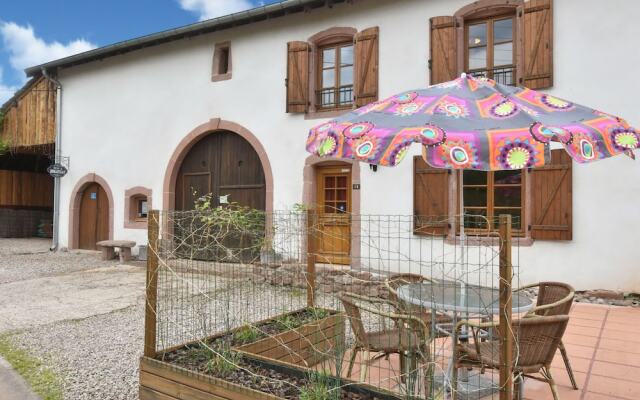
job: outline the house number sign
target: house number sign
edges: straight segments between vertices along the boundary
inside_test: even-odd
[[[63,165],[59,163],[54,163],[47,168],[47,171],[49,175],[55,178],[59,178],[65,176],[68,172],[67,168]]]

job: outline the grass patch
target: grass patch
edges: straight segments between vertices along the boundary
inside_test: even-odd
[[[63,400],[63,394],[61,380],[52,369],[46,366],[38,359],[30,355],[25,351],[14,346],[9,339],[9,335],[4,335],[0,337],[0,354],[25,380],[30,386],[32,390],[44,400]]]

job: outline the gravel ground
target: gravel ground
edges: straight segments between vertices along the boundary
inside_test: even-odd
[[[77,271],[97,268],[103,266],[112,266],[118,264],[117,260],[101,261],[98,252],[90,251],[50,252],[48,247],[52,244],[50,239],[0,239],[0,284],[4,283],[56,275]]]

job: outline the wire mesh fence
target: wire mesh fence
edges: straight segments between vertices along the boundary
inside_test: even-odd
[[[303,210],[266,213],[233,206],[222,208],[201,208],[195,211],[150,213],[145,356],[173,365],[195,377],[210,377],[247,388],[255,395],[289,399],[371,399],[400,398],[447,399],[505,398],[511,391],[512,370],[520,361],[546,363],[541,351],[523,353],[518,338],[525,328],[508,324],[512,314],[525,314],[533,305],[533,291],[510,291],[519,286],[518,245],[511,242],[509,219],[494,224],[500,231],[474,231],[472,236],[463,235],[448,218],[389,215],[354,215]],[[535,337],[555,339],[560,334],[555,325]],[[513,344],[513,361],[507,352]],[[448,226],[446,234],[439,227]]]

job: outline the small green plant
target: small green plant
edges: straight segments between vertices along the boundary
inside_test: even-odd
[[[239,368],[239,363],[242,357],[241,355],[232,351],[231,350],[228,345],[223,345],[211,350],[212,356],[205,366],[205,371],[209,374],[225,378],[230,375]]]
[[[277,317],[275,321],[276,326],[281,330],[285,330],[294,329],[302,325],[302,321],[298,318],[287,314],[284,314]]]
[[[1,139],[0,140],[0,155],[2,155],[8,152],[9,148],[8,144]]]
[[[234,341],[235,343],[244,344],[251,343],[255,341],[262,336],[260,332],[253,326],[249,325],[246,325],[233,334]]]
[[[14,346],[11,342],[9,336],[0,336],[0,354],[28,383],[34,392],[40,396],[43,400],[62,400],[63,396],[62,385],[62,380],[53,370],[46,366],[39,360],[29,354],[25,351]]]
[[[299,399],[302,400],[339,400],[341,397],[341,389],[337,380],[324,371],[320,372],[312,372],[309,374],[307,386],[303,387],[300,392]]]
[[[310,310],[313,316],[313,320],[318,320],[326,318],[330,315],[328,311],[324,309],[315,307],[311,307]]]

